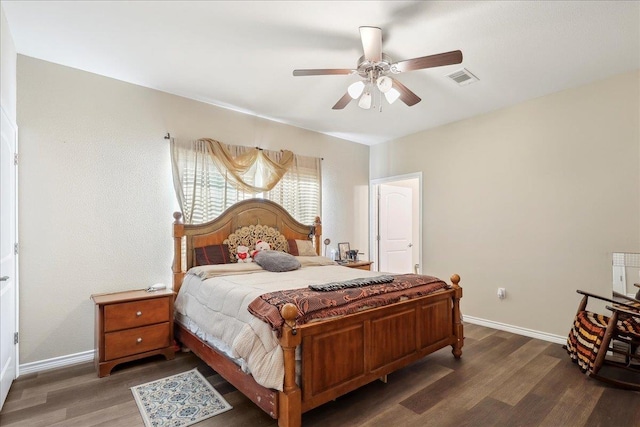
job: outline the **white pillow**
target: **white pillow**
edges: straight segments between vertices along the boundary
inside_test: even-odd
[[[254,272],[264,271],[260,266],[254,263],[231,263],[229,264],[220,264],[206,265],[193,267],[186,273],[188,274],[195,275],[203,279],[214,277],[229,275],[247,274]]]
[[[298,259],[303,267],[316,266],[337,265],[336,262],[327,257],[321,256],[297,256],[296,259]]]

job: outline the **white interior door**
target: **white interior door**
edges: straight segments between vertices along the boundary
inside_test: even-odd
[[[412,214],[413,210],[412,189],[384,184],[379,184],[379,228],[378,232],[379,238],[379,271],[393,273],[411,273],[413,257],[412,230]]]
[[[17,145],[17,130],[6,114],[3,108],[0,108],[1,112],[0,141],[0,388],[0,409],[3,405],[11,385],[17,374],[17,346],[14,342],[14,335],[17,330],[17,268],[15,248],[16,240],[16,214],[17,210],[16,183],[16,167],[15,156]]]

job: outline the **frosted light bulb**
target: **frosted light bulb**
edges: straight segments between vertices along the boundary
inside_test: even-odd
[[[358,103],[359,107],[363,108],[364,109],[370,109],[372,104],[372,97],[370,93],[371,92],[365,92],[361,97]]]
[[[354,83],[350,85],[349,84],[348,91],[349,95],[354,99],[357,99],[362,93],[365,87],[365,85],[362,81],[358,81]]]
[[[399,98],[400,94],[396,89],[392,88],[391,89],[384,93],[386,100],[390,103],[388,104],[392,104]]]
[[[383,76],[383,77],[378,78],[376,83],[378,88],[381,92],[386,94],[390,89],[392,89],[393,84],[393,80],[387,76]]]

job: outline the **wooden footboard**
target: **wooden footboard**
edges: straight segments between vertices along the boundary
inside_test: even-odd
[[[294,305],[283,306],[282,314],[287,323],[281,338],[281,345],[285,354],[285,387],[279,398],[279,427],[296,427],[301,425],[301,414],[410,364],[431,353],[450,345],[455,358],[460,358],[463,341],[463,329],[460,317],[459,300],[462,296],[462,290],[458,285],[460,278],[454,274],[452,289],[343,317],[339,319],[309,324],[296,328],[294,321],[297,311]],[[295,385],[295,347],[301,343],[302,366],[301,387]]]

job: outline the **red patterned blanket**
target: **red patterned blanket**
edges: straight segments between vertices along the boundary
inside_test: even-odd
[[[248,306],[248,310],[255,316],[269,324],[273,330],[279,331],[284,322],[279,310],[287,303],[293,303],[297,308],[299,314],[295,322],[300,325],[314,319],[320,319],[353,313],[365,308],[371,308],[391,304],[401,300],[415,298],[451,287],[443,281],[437,278],[429,276],[412,274],[395,275],[393,282],[338,290],[329,292],[315,291],[308,288],[297,289],[267,293],[257,298]]]

